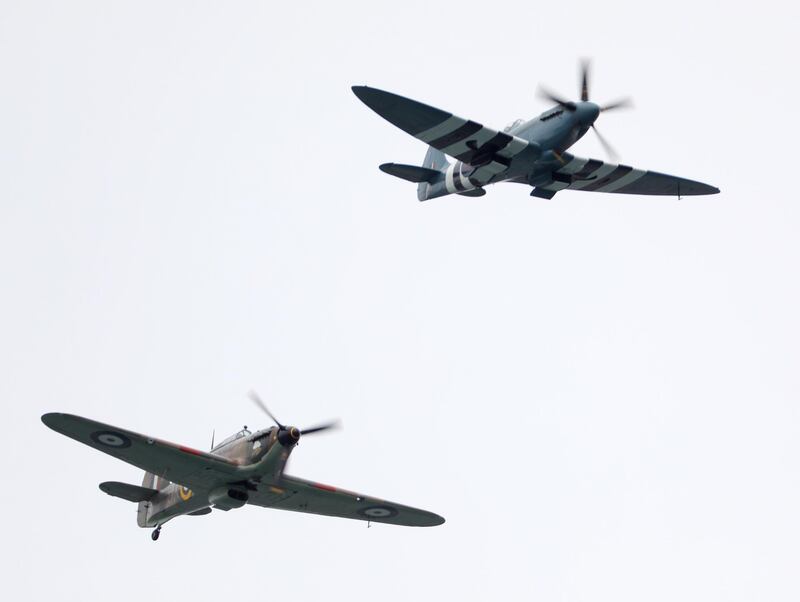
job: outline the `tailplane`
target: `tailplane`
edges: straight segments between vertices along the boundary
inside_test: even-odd
[[[149,500],[155,496],[159,491],[148,487],[144,487],[118,482],[104,482],[99,485],[100,489],[109,495],[127,500],[133,502],[144,502]]]
[[[445,185],[446,171],[450,165],[444,153],[430,146],[422,165],[418,166],[394,163],[386,163],[378,166],[383,172],[408,181],[418,184],[418,199],[422,201],[447,194]]]
[[[386,163],[379,166],[382,171],[399,178],[418,184],[417,192],[418,200],[423,201],[451,194],[472,197],[477,197],[485,195],[485,190],[468,177],[473,168],[460,162],[451,165],[444,153],[430,146],[421,166],[392,163]]]
[[[388,163],[378,166],[382,171],[399,178],[416,183],[424,183],[422,182],[432,183],[442,176],[440,172],[428,168],[402,164],[392,163]]]

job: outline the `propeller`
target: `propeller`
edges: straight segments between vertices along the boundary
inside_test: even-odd
[[[580,64],[580,85],[581,101],[586,102],[590,101],[589,84],[591,65],[589,59],[583,59]],[[628,97],[626,97],[599,107],[600,112],[622,108],[629,108],[633,105],[632,100]]]
[[[538,94],[540,97],[555,103],[565,109],[569,111],[576,111],[576,106],[574,102],[565,100],[553,93],[547,89],[540,85],[538,89]]]
[[[296,427],[283,425],[272,413],[256,392],[251,390],[248,395],[251,400],[264,412],[268,415],[273,422],[279,427],[278,438],[281,443],[285,445],[291,445],[296,443],[299,439],[301,435],[307,435],[324,431],[338,428],[342,425],[338,419],[319,424],[308,428],[300,429]]]
[[[605,105],[600,107],[600,112],[605,112],[622,108],[632,108],[633,106],[632,100],[628,97],[616,101]]]
[[[619,109],[632,107],[632,100],[626,97],[604,105],[592,105],[597,112],[593,114],[591,123],[587,123],[597,136],[600,143],[606,153],[612,160],[616,160],[619,155],[605,138],[599,132],[594,123],[597,114]],[[589,60],[583,59],[580,63],[579,91],[581,103],[590,103],[590,77],[591,65]],[[567,100],[541,86],[538,90],[538,95],[543,98],[555,103],[565,110],[572,112],[578,111],[579,106],[576,102]]]
[[[583,59],[580,64],[581,70],[581,100],[585,102],[589,101],[588,83],[589,75],[590,64],[587,59]]]
[[[593,123],[591,127],[598,138],[606,153],[612,160],[616,160],[620,157],[618,154],[606,139],[601,135],[599,131]]]
[[[273,422],[281,429],[287,428],[278,421],[278,420],[271,412],[263,401],[253,389],[248,394],[249,398],[264,412],[268,415]]]
[[[338,429],[341,425],[339,420],[332,420],[312,427],[305,428],[300,431],[302,435],[306,435],[331,429]]]

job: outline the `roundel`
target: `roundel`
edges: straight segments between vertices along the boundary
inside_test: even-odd
[[[187,501],[191,498],[193,494],[192,490],[184,486],[180,486],[179,489],[179,494],[180,496],[183,501]]]
[[[398,512],[395,508],[383,505],[381,506],[372,506],[359,510],[358,513],[363,516],[372,519],[383,519],[396,516]]]
[[[90,437],[94,442],[104,446],[118,448],[126,448],[131,446],[131,442],[129,438],[123,434],[111,431],[99,431],[91,434]]]

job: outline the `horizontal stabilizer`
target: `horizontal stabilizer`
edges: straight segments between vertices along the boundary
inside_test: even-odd
[[[118,482],[104,482],[99,485],[100,489],[111,496],[118,497],[133,502],[141,502],[149,500],[157,494],[157,490],[129,484]]]
[[[440,171],[423,167],[410,165],[391,163],[386,163],[379,166],[380,170],[386,173],[405,180],[416,183],[427,182],[432,183],[444,176]]]

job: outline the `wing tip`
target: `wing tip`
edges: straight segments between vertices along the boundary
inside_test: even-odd
[[[424,511],[424,517],[417,517],[416,520],[409,520],[406,522],[401,522],[400,525],[425,528],[440,526],[446,522],[445,518],[433,512]]]
[[[431,524],[425,526],[439,526],[445,523],[446,522],[445,518],[439,515],[434,513],[430,513],[431,515]]]
[[[362,85],[360,86],[350,86],[353,93],[369,108],[380,116],[399,128],[414,136],[439,124],[450,118],[452,114],[415,100],[381,89]]]
[[[682,184],[686,184],[688,189],[686,193],[687,196],[696,195],[707,195],[718,194],[720,193],[720,189],[712,185],[697,181],[689,180],[685,180]],[[682,195],[684,191],[680,191]]]
[[[56,425],[59,420],[66,414],[55,412],[50,412],[42,415],[41,420],[45,425],[54,430],[57,430]]]
[[[355,85],[350,88],[359,100],[360,100],[371,109],[386,119],[385,113],[391,114],[398,104],[404,101],[413,103],[415,102],[388,91],[364,85]]]
[[[693,189],[684,194],[687,196],[700,196],[718,194],[721,192],[719,188],[706,184],[702,183],[693,183]]]
[[[381,93],[386,94],[384,91],[364,85],[351,85],[351,91],[364,103],[371,107],[370,101],[381,94]]]
[[[445,518],[433,512],[419,509],[412,509],[415,511],[413,517],[406,517],[406,520],[397,523],[406,526],[419,527],[423,528],[439,526],[446,522]]]
[[[405,512],[412,511],[410,515],[406,514],[384,519],[365,516],[358,516],[362,520],[371,520],[376,522],[398,526],[420,528],[426,528],[440,526],[446,522],[445,518],[435,513],[429,511],[413,508],[406,508]]]

